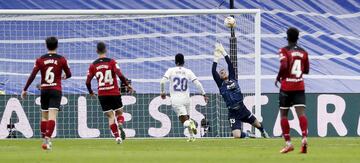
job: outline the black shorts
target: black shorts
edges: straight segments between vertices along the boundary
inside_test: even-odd
[[[279,97],[279,105],[281,109],[288,109],[289,107],[298,106],[306,106],[305,103],[306,98],[305,97],[305,91],[284,91],[280,90]]]
[[[255,116],[249,111],[243,103],[240,103],[238,109],[228,109],[228,116],[230,124],[231,129],[233,130],[237,130],[237,129],[241,130],[242,128],[242,122],[248,123],[251,124],[256,120]]]
[[[49,108],[55,108],[59,110],[61,102],[62,94],[62,92],[57,90],[53,90],[47,89],[49,90],[44,89],[46,90],[41,90],[41,98],[40,96],[41,107],[42,111],[48,111]]]
[[[103,112],[105,112],[114,111],[119,109],[123,107],[121,96],[122,95],[116,95],[114,96],[98,96],[99,101],[101,105]]]

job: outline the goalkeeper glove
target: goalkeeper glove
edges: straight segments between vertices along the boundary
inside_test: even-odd
[[[220,48],[218,47],[222,45],[218,43],[215,43],[214,58],[214,62],[216,62],[217,63],[222,56],[222,53]]]
[[[216,50],[214,52],[214,62],[216,62],[217,63],[222,56],[220,52]]]
[[[215,46],[215,51],[217,51],[221,53],[224,57],[228,55],[221,43],[216,43]]]

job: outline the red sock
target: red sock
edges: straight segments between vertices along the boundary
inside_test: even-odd
[[[53,132],[55,127],[55,121],[53,120],[49,120],[47,123],[47,128],[45,136],[51,138]]]
[[[41,121],[40,125],[40,129],[42,138],[44,138],[46,133],[47,123],[49,121]]]
[[[115,123],[111,125],[110,124],[110,128],[115,138],[119,137],[119,134],[118,127]]]
[[[285,141],[290,141],[290,136],[289,131],[290,133],[290,128],[289,123],[287,118],[281,118],[281,126],[283,134],[283,138],[284,136]]]
[[[300,116],[299,119],[300,126],[302,133],[302,137],[307,137],[307,133],[308,127],[307,117],[304,115],[302,116]]]
[[[117,121],[119,124],[123,124],[124,122],[124,116],[120,115],[121,116],[117,116]]]

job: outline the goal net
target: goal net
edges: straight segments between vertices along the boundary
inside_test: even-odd
[[[131,83],[136,92],[135,94],[122,93],[125,115],[125,131],[128,137],[183,137],[188,134],[181,124],[171,107],[169,98],[163,100],[159,97],[160,87],[159,82],[167,69],[175,66],[174,59],[175,54],[182,53],[185,57],[185,66],[193,71],[203,85],[210,100],[207,106],[192,83],[188,84],[191,91],[191,118],[196,121],[199,130],[198,137],[227,137],[231,136],[226,107],[211,74],[214,46],[216,42],[221,42],[230,55],[230,29],[224,26],[224,19],[230,15],[234,15],[237,25],[234,29],[237,40],[236,46],[231,47],[236,48],[237,54],[233,54],[232,60],[237,63],[239,84],[245,97],[245,103],[253,112],[260,107],[259,103],[260,93],[260,10],[144,10],[120,11],[112,10],[102,11],[98,10],[77,12],[72,10],[43,12],[39,11],[21,11],[9,13],[3,9],[0,13],[0,132],[0,138],[13,137],[40,137],[39,125],[40,119],[40,91],[36,88],[40,81],[40,73],[36,78],[28,90],[30,95],[23,100],[19,96],[33,67],[36,58],[46,53],[45,38],[51,36],[56,36],[59,40],[58,54],[62,55],[67,58],[73,75],[71,79],[63,80],[63,96],[61,104],[61,110],[58,115],[56,130],[53,136],[60,138],[107,138],[112,137],[108,127],[107,120],[102,111],[97,98],[89,98],[85,83],[88,66],[97,58],[96,45],[99,41],[104,41],[108,47],[107,57],[116,59],[123,73]],[[219,62],[218,71],[222,68],[228,69],[224,59]],[[205,132],[201,125],[201,120],[206,119]],[[92,84],[95,91],[97,82],[93,79]],[[248,125],[244,125],[244,130],[251,129]]]

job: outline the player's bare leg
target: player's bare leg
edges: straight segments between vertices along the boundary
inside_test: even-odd
[[[55,128],[56,124],[55,124],[58,111],[58,108],[49,108],[48,111],[48,118],[46,130],[45,137],[45,141],[43,145],[42,144],[42,148],[47,150],[51,150],[52,146],[51,139],[51,137]]]
[[[286,142],[286,144],[284,148],[280,150],[280,153],[287,153],[293,151],[294,149],[293,145],[291,144],[290,133],[290,128],[288,120],[288,114],[289,108],[280,108],[281,122],[281,129],[282,127],[283,136]]]
[[[251,125],[256,128],[260,131],[263,138],[270,138],[268,134],[265,129],[264,129],[262,124],[256,119],[255,120]]]
[[[120,134],[122,140],[125,140],[126,136],[123,128],[124,121],[123,110],[124,109],[120,108],[115,111],[116,119],[118,123],[119,126],[118,126],[121,133]]]
[[[190,142],[195,141],[195,136],[193,135],[197,134],[197,132],[195,124],[191,119],[190,121],[189,115],[183,115],[179,116],[179,119],[184,126],[184,127],[188,129],[190,136],[188,140]]]
[[[117,143],[120,144],[122,143],[122,140],[119,135],[119,130],[117,124],[115,122],[115,116],[113,111],[108,111],[110,112],[105,112],[105,116],[106,115],[108,119],[109,127],[114,136]]]
[[[302,131],[302,142],[301,151],[299,152],[303,153],[307,153],[307,133],[308,127],[307,127],[308,125],[307,118],[305,114],[305,107],[303,106],[295,106],[295,109],[299,119],[300,127]]]

